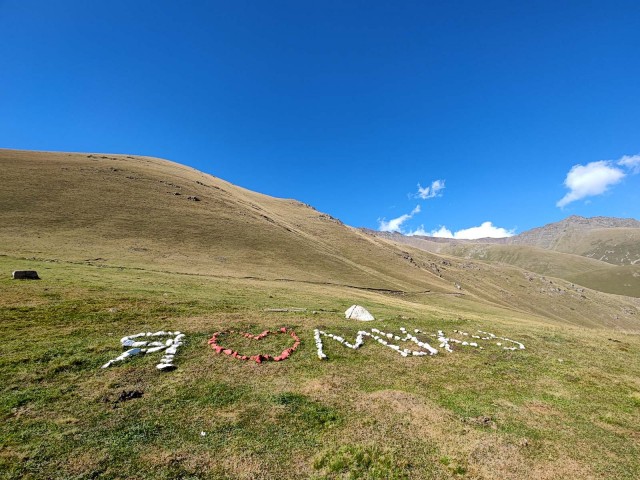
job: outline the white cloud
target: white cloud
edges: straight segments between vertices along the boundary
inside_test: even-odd
[[[558,207],[562,208],[571,202],[591,196],[600,195],[606,192],[609,187],[616,184],[622,180],[626,174],[620,169],[615,167],[612,161],[603,160],[589,163],[586,165],[574,165],[568,173],[564,183],[566,187],[570,190],[563,198],[556,203]]]
[[[413,216],[421,211],[419,204],[410,212],[412,213],[402,215],[394,219],[387,221],[384,219],[379,219],[379,231],[388,232],[400,232],[402,224],[413,217]]]
[[[632,174],[636,174],[640,173],[640,155],[634,155],[630,156],[626,155],[619,159],[616,163],[619,165],[630,169]]]
[[[423,227],[422,225],[415,230],[406,233],[407,236],[431,236],[430,232],[424,229],[424,225]]]
[[[484,222],[479,226],[461,230],[454,233],[454,238],[459,239],[468,239],[491,238],[500,238],[514,236],[514,231],[494,226],[491,221]]]
[[[618,183],[629,174],[636,174],[640,173],[640,154],[636,155],[625,155],[616,161],[604,160],[589,163],[585,165],[574,165],[568,173],[564,182],[569,191],[556,205],[561,208],[574,201],[580,200],[584,198],[603,194],[612,186]]]
[[[412,236],[416,235],[437,237],[441,238],[464,239],[497,238],[509,237],[514,235],[514,231],[494,226],[491,221],[487,221],[478,226],[459,230],[454,233],[450,230],[443,226],[436,230],[429,232],[425,230],[423,226],[420,227],[414,231],[408,233],[407,235]]]
[[[419,182],[418,185],[418,191],[415,195],[416,198],[420,198],[424,200],[432,198],[443,195],[439,192],[445,188],[445,180],[436,180],[431,183],[431,185],[423,188]]]
[[[454,234],[448,229],[444,226],[439,226],[441,227],[437,230],[433,230],[430,234],[430,236],[442,238],[454,238]]]

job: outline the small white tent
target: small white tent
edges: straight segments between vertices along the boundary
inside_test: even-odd
[[[348,319],[353,319],[363,321],[371,321],[376,319],[363,307],[358,305],[353,305],[348,309],[346,311],[344,316]]]

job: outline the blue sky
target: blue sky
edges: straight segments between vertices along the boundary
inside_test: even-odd
[[[328,1],[66,1],[0,0],[0,148],[123,153],[158,156],[186,164],[258,192],[301,200],[352,225],[415,232],[468,235],[491,231],[486,222],[501,233],[518,232],[572,215],[640,217],[640,56],[640,1],[556,1],[550,2],[478,1],[422,2]]]

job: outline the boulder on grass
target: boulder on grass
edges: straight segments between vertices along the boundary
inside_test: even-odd
[[[346,311],[344,316],[348,319],[353,319],[361,321],[371,321],[375,319],[365,308],[359,305],[353,305],[348,309]]]
[[[20,279],[39,280],[40,278],[38,275],[37,271],[31,270],[18,270],[12,272],[12,278],[15,279]]]

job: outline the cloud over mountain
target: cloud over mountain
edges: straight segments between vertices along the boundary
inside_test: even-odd
[[[383,218],[378,220],[379,222],[379,231],[388,232],[400,232],[402,224],[413,217],[413,216],[421,211],[420,205],[417,205],[410,213],[402,215],[396,218],[387,221]]]
[[[455,233],[443,226],[436,230],[429,232],[425,230],[421,227],[414,231],[408,233],[407,235],[412,236],[416,235],[437,237],[444,238],[462,239],[497,238],[509,237],[514,235],[514,231],[499,227],[494,226],[491,221],[486,221],[479,226],[458,230]]]

